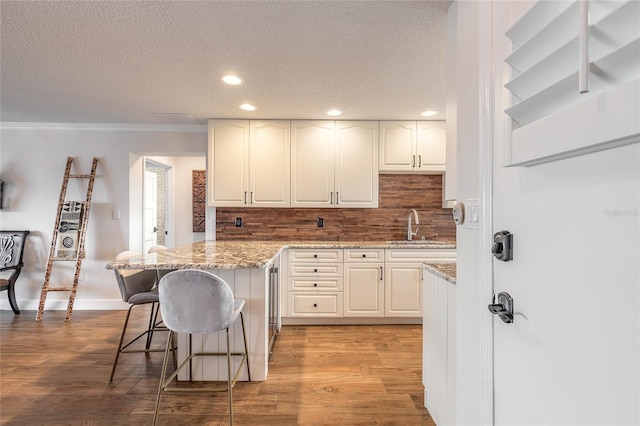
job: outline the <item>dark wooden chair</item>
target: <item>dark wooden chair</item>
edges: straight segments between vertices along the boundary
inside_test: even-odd
[[[30,231],[0,231],[0,272],[13,271],[7,279],[0,277],[0,291],[4,290],[8,290],[8,294],[9,302],[14,313],[19,315],[20,311],[15,298],[15,283],[20,273],[23,266],[23,255],[27,237]]]

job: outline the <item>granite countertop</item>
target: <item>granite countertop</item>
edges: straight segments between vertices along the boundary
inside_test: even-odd
[[[456,283],[456,263],[425,263],[423,267],[433,274],[445,280],[454,284]]]
[[[291,242],[283,241],[203,241],[188,245],[131,258],[126,262],[114,262],[106,264],[107,269],[184,269],[188,268],[203,269],[224,269],[265,268],[269,266],[275,256],[288,248],[349,248],[386,249],[390,248],[413,249],[455,249],[456,245],[452,243],[432,241],[409,243],[405,242],[375,241],[295,241]]]

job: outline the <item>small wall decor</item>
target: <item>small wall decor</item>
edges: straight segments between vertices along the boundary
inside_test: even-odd
[[[206,170],[192,170],[192,192],[193,214],[193,232],[205,232],[206,197]]]
[[[84,203],[79,201],[65,201],[62,208],[60,219],[60,223],[58,233],[56,258],[62,258],[75,259],[78,255],[78,243],[80,235],[80,226],[85,208]]]

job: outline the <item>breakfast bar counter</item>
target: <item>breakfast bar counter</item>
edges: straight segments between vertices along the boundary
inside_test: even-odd
[[[309,248],[313,249],[348,248],[387,249],[391,248],[414,249],[456,249],[455,244],[446,242],[416,240],[414,241],[289,241],[203,241],[128,259],[126,262],[114,262],[107,265],[107,269],[185,269],[189,268],[198,269],[236,269],[267,268],[284,249],[291,248]]]
[[[130,258],[123,262],[114,262],[107,264],[107,269],[153,270],[201,269],[209,271],[219,276],[229,284],[236,298],[244,299],[246,303],[244,310],[252,381],[265,381],[268,370],[269,346],[269,326],[273,321],[273,314],[270,310],[270,300],[273,300],[273,268],[280,268],[280,255],[284,250],[293,248],[312,249],[455,249],[455,244],[432,241],[417,240],[413,242],[393,241],[368,242],[334,241],[204,241]],[[226,369],[218,359],[210,358],[198,359],[192,363],[192,380],[226,380]],[[192,351],[215,352],[225,350],[226,341],[216,335],[200,335],[192,337]],[[232,350],[242,351],[242,331],[239,325],[230,330]],[[187,357],[188,340],[186,335],[178,335],[178,362]],[[186,373],[181,373],[177,379],[187,380]],[[238,380],[247,380],[245,371]]]

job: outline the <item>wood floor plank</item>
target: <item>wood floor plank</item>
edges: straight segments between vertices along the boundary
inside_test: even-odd
[[[422,333],[420,325],[324,326],[285,326],[278,338],[267,382],[238,383],[234,389],[234,423],[257,425],[434,425],[423,405],[422,368]],[[125,315],[124,311],[76,311],[70,321],[64,321],[65,311],[47,311],[41,322],[34,322],[35,311],[15,315],[10,311],[0,311],[0,425],[151,425],[163,354],[122,354],[112,383],[108,380]],[[227,393],[165,393],[162,398],[159,425],[226,425],[228,418]],[[148,311],[140,309],[132,313],[131,330],[142,330],[147,320]],[[161,348],[167,335],[159,334],[153,344]]]

